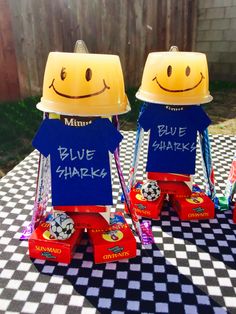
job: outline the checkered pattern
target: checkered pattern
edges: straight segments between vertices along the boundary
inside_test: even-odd
[[[0,313],[81,313],[85,314],[100,313],[111,313],[115,314],[128,313],[214,313],[218,314],[227,313],[236,313],[236,226],[232,221],[232,215],[230,211],[218,212],[215,219],[209,221],[181,222],[172,208],[163,208],[160,221],[152,221],[152,227],[155,239],[155,244],[144,249],[138,242],[137,258],[99,265],[93,263],[92,249],[86,236],[78,248],[70,265],[60,264],[38,260],[30,260],[28,253],[28,243],[19,241],[22,228],[30,222],[33,208],[38,155],[35,151],[0,181]],[[214,136],[212,140],[212,150],[218,195],[223,192],[236,144],[236,137]],[[129,169],[132,161],[135,138],[135,132],[124,132],[124,138],[121,148],[121,162],[125,178],[128,182]],[[121,191],[117,175],[113,164],[113,180],[114,202],[113,211],[123,209],[119,199]],[[145,174],[145,163],[148,138],[145,134],[137,175],[137,179],[143,179]],[[197,170],[195,182],[203,186],[203,174],[198,151]]]

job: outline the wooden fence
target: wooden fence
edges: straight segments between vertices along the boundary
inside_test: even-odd
[[[74,44],[77,39],[83,39],[86,43],[90,52],[97,53],[112,53],[120,56],[125,78],[126,87],[134,87],[139,86],[144,64],[148,53],[152,51],[168,50],[171,45],[178,45],[180,49],[190,51],[194,48],[197,14],[197,0],[0,0],[0,64],[1,68],[0,93],[0,101],[5,100],[22,98],[32,95],[40,95],[46,59],[49,51],[73,51]]]

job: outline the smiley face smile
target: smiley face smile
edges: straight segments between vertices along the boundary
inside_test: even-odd
[[[104,84],[103,88],[99,91],[91,94],[87,94],[83,95],[73,96],[59,92],[55,87],[54,84],[55,79],[53,79],[51,84],[48,89],[53,88],[54,92],[60,96],[72,99],[77,99],[86,98],[98,95],[102,93],[107,89],[111,89],[110,88],[106,83],[104,79],[103,80],[103,86]]]
[[[152,79],[152,81],[156,81],[156,82],[160,88],[164,90],[164,91],[176,93],[184,92],[193,90],[194,89],[199,86],[205,77],[203,75],[201,71],[200,73],[201,77],[198,83],[192,87],[184,89],[170,89],[166,88],[159,83],[156,76]]]

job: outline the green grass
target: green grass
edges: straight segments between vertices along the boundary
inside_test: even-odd
[[[37,110],[35,106],[38,101],[39,101],[39,97],[32,97],[18,102],[2,103],[0,105],[0,171],[5,173],[32,151],[31,141],[35,133],[38,128],[39,124],[42,119],[42,113]]]
[[[31,142],[42,120],[42,112],[36,109],[36,105],[41,97],[32,97],[21,101],[8,103],[9,102],[0,103],[0,177],[11,169],[33,150]],[[204,106],[206,111],[212,120],[213,124],[209,129],[210,133],[215,134],[236,134],[236,83],[218,81],[210,83],[210,87],[211,93],[214,98],[213,102]],[[127,93],[132,109],[130,112],[119,117],[121,129],[126,130],[136,130],[136,123],[141,105],[140,101],[136,99],[135,95],[137,91],[137,88],[128,88]]]
[[[138,100],[135,96],[136,92],[137,92],[137,88],[130,88],[127,90],[127,94],[131,107],[131,111],[130,111],[126,114],[119,116],[120,125],[121,129],[126,130],[134,130],[136,126],[136,123],[138,116],[142,103],[142,102]]]
[[[219,91],[225,91],[229,90],[234,89],[236,88],[236,82],[231,82],[223,81],[217,80],[219,81],[214,81],[210,82],[209,90],[212,92]]]

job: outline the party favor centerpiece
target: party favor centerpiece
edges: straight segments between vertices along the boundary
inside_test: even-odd
[[[214,217],[214,205],[210,198],[201,191],[192,191],[192,177],[195,172],[197,137],[200,133],[209,144],[208,133],[204,133],[210,123],[210,120],[200,105],[212,101],[208,88],[208,73],[207,62],[205,54],[192,52],[179,52],[176,46],[167,52],[154,52],[149,54],[143,72],[142,82],[136,97],[144,102],[139,117],[134,160],[131,175],[130,186],[131,190],[130,194],[134,205],[139,214],[151,218],[158,218],[165,196],[169,195],[173,206],[178,212],[181,219],[205,219]],[[147,182],[135,182],[135,176],[138,160],[139,149],[144,131],[150,131],[148,152],[146,168]],[[208,163],[210,154],[209,145],[207,151],[202,144],[203,162],[208,186],[211,178],[207,171],[212,169],[212,165]],[[214,192],[214,182],[211,181],[211,191]]]
[[[41,157],[33,222],[33,229],[36,228],[29,240],[29,248],[30,256],[40,258],[58,261],[64,261],[63,257],[64,253],[63,249],[65,245],[69,246],[70,259],[83,229],[98,229],[103,233],[113,229],[110,225],[110,207],[113,203],[112,193],[110,157],[117,149],[123,137],[109,119],[113,115],[121,114],[130,110],[128,101],[124,89],[123,76],[119,57],[115,55],[93,54],[79,51],[80,53],[51,52],[48,57],[44,76],[43,95],[37,108],[45,113],[45,118],[33,140],[33,146],[41,153]],[[44,164],[50,169],[50,184],[53,211],[46,224],[42,218],[46,206],[44,201],[46,193],[42,193],[45,189],[45,169]],[[122,242],[123,249],[133,254],[113,254],[111,260],[134,257],[136,253],[136,244],[134,235],[130,232],[123,235],[122,239],[129,238],[128,245],[132,243],[133,248],[129,251]],[[103,253],[107,256],[111,251],[114,244],[110,239]],[[93,235],[97,233],[90,232],[92,245],[103,245],[97,241],[93,241]],[[48,229],[46,238],[44,237],[46,225]],[[59,249],[61,256],[54,256]],[[108,260],[100,257],[99,262]],[[116,238],[115,244],[119,246],[119,242]],[[126,226],[123,218],[122,223]],[[95,255],[97,250],[94,246]]]

